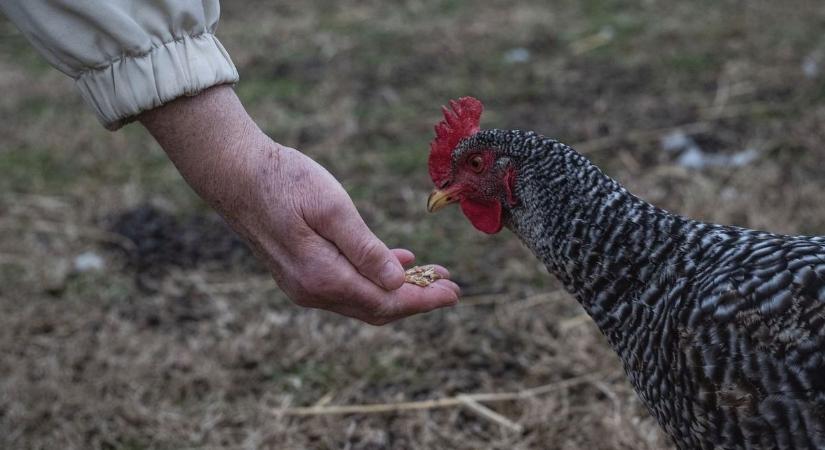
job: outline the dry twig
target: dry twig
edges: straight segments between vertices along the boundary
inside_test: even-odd
[[[457,397],[467,409],[481,417],[496,423],[503,427],[520,434],[523,430],[523,426],[510,420],[506,417],[481,404],[467,395],[461,395]]]
[[[295,416],[307,416],[353,414],[397,413],[407,411],[426,410],[466,405],[468,400],[480,403],[510,401],[521,400],[583,384],[588,383],[602,375],[602,371],[571,378],[548,384],[515,392],[461,394],[456,396],[420,401],[371,404],[300,407],[276,409],[274,413],[278,415]]]

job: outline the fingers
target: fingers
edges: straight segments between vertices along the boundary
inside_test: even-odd
[[[399,249],[392,249],[391,251],[395,256],[399,262],[402,266],[406,266],[414,262],[416,256],[412,252],[406,249],[402,249],[398,248]]]
[[[458,286],[450,280],[440,280],[424,288],[410,284],[406,284],[399,289],[386,296],[379,311],[381,317],[391,317],[396,319],[427,312],[444,307],[453,306],[458,303],[459,291]]]
[[[360,281],[351,282],[348,287],[350,291],[343,301],[336,301],[332,306],[338,306],[357,307],[354,314],[349,314],[371,324],[381,324],[412,315],[427,312],[432,310],[457,304],[460,294],[460,289],[457,284],[447,279],[438,280],[427,287],[422,287],[411,284],[405,284],[399,289],[388,292],[377,287],[362,277]],[[447,271],[437,270],[441,273]]]
[[[436,281],[433,285],[443,286],[451,290],[455,294],[457,298],[461,296],[461,290],[458,284],[450,280],[446,279]]]
[[[447,269],[442,266],[435,264],[433,266],[435,269],[436,273],[438,273],[442,278],[446,278],[449,279],[450,277],[450,273]]]
[[[340,253],[334,250],[331,242],[321,240],[325,254],[328,246],[334,256],[328,254],[319,268],[307,274],[297,273],[291,274],[292,278],[300,280],[301,287],[297,296],[290,296],[300,305],[328,310],[364,321],[374,325],[382,325],[401,318],[443,307],[456,305],[460,294],[460,289],[455,283],[447,279],[438,280],[427,287],[422,287],[405,283],[399,289],[388,291],[378,286],[358,272],[354,266]],[[412,254],[407,251],[394,250],[392,254],[404,261],[409,261]],[[450,274],[442,267],[436,265],[436,271],[445,277]]]
[[[398,289],[404,282],[404,271],[397,255],[390,251],[384,243],[377,238],[367,226],[354,207],[350,203],[349,207],[339,208],[335,216],[315,226],[316,231],[335,245],[359,272],[374,283],[388,290]]]

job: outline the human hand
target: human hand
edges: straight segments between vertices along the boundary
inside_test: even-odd
[[[219,86],[191,98],[182,98],[144,114],[140,119],[160,143],[190,185],[211,205],[220,212],[266,264],[281,288],[296,303],[303,306],[324,309],[379,325],[411,315],[454,304],[458,301],[459,287],[448,279],[439,280],[427,287],[405,284],[402,265],[411,263],[415,256],[403,249],[390,250],[366,226],[346,192],[332,175],[312,160],[296,150],[278,145],[262,133],[249,118],[231,88]],[[445,277],[450,276],[446,269],[439,267],[438,272]]]

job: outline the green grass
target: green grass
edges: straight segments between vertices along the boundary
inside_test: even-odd
[[[0,58],[7,60],[12,60],[17,64],[25,68],[31,75],[39,76],[54,70],[44,57],[32,51],[28,42],[20,32],[9,22],[4,17],[0,21],[0,49]]]
[[[266,103],[288,101],[295,101],[311,93],[312,85],[296,77],[280,76],[275,75],[271,78],[253,77],[249,78],[245,78],[238,84],[237,91],[238,95],[244,103],[254,104],[259,103]]]
[[[0,150],[0,191],[13,191],[55,193],[71,187],[76,182],[82,173],[82,169],[76,162],[53,149],[38,147],[21,147],[9,149]]]
[[[427,155],[421,148],[428,148],[424,146],[419,142],[396,145],[389,144],[383,145],[379,144],[375,144],[377,148],[382,149],[386,169],[392,173],[405,177],[420,173],[427,164]]]
[[[683,54],[678,54],[667,58],[666,63],[672,70],[680,74],[690,76],[694,76],[716,71],[720,65],[719,62],[712,53],[702,53],[694,54],[687,53]]]

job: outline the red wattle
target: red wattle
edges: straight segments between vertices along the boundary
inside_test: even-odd
[[[490,201],[483,201],[464,199],[459,203],[464,214],[477,229],[488,234],[494,234],[498,232],[502,229],[502,207],[500,202],[494,200]]]

